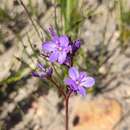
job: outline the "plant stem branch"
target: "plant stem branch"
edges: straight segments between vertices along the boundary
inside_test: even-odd
[[[72,92],[73,91],[69,91],[67,95],[66,94],[65,103],[65,130],[69,130],[69,119],[68,110],[69,102],[69,98]]]
[[[28,16],[35,30],[41,41],[42,43],[43,41],[43,39],[41,37],[37,27],[34,22],[32,18],[29,13],[28,9],[27,8],[23,2],[22,0],[19,0],[20,4],[22,5]]]

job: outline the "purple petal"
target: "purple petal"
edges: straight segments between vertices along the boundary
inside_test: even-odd
[[[80,72],[80,80],[83,81],[84,81],[85,78],[86,80],[87,74],[86,72],[85,72]]]
[[[61,36],[59,37],[60,45],[64,47],[68,46],[69,42],[69,41],[68,37],[64,35],[65,36]]]
[[[91,77],[87,77],[86,80],[82,81],[80,85],[81,86],[83,86],[87,88],[92,87],[95,83],[95,79]]]
[[[39,77],[42,78],[44,78],[48,75],[44,72],[38,72]]]
[[[44,65],[40,63],[38,63],[37,66],[39,68],[42,70],[46,70],[44,68]]]
[[[82,96],[86,96],[86,91],[83,87],[79,87],[78,94],[79,92]]]
[[[54,31],[53,27],[49,27],[48,31],[50,34],[52,38],[57,36],[57,34],[55,30]]]
[[[63,49],[67,52],[66,53],[70,52],[71,53],[72,52],[72,48],[70,44],[69,46],[65,47],[65,49]]]
[[[71,57],[69,56],[67,56],[65,61],[64,64],[70,67],[71,65]]]
[[[52,43],[53,41],[56,45],[59,44],[59,38],[60,37],[56,36],[52,38]]]
[[[43,78],[47,75],[46,74],[45,72],[32,72],[32,76],[36,77]]]
[[[37,72],[33,72],[31,73],[33,77],[39,77],[38,73]]]
[[[78,89],[78,85],[77,87],[75,83],[72,79],[68,78],[65,78],[64,80],[65,84],[70,86],[70,89],[74,90],[74,91]]]
[[[67,54],[65,53],[67,52],[61,52],[63,53],[59,53],[58,62],[61,64],[63,64],[66,59]]]
[[[70,85],[72,85],[74,81],[73,80],[69,78],[65,78],[64,80],[65,84]]]
[[[54,52],[50,55],[49,60],[52,62],[56,61],[59,55],[57,52]]]
[[[75,41],[75,47],[80,48],[80,44],[81,44],[79,39]]]
[[[53,73],[53,69],[51,68],[52,67],[48,68],[47,72],[47,76],[51,77],[52,73]]]
[[[69,76],[74,80],[75,80],[79,78],[79,73],[77,69],[78,68],[72,67],[69,69]]]
[[[51,41],[47,42],[41,46],[44,48],[42,49],[49,52],[51,52],[56,50],[56,44]]]
[[[80,40],[76,40],[75,43],[72,44],[72,52],[75,53],[80,47]]]

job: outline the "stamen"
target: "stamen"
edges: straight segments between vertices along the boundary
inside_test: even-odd
[[[60,51],[62,51],[62,48],[60,47],[57,49]]]
[[[80,81],[78,80],[76,80],[76,84],[79,85],[80,83]]]

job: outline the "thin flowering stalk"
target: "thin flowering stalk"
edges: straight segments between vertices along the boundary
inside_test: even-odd
[[[42,43],[43,39],[41,37],[39,32],[33,20],[28,11],[28,10],[22,0],[19,0],[20,4],[22,5],[28,16],[35,30],[41,41]]]
[[[69,108],[69,100],[70,96],[72,93],[72,91],[70,89],[69,91],[66,95],[65,102],[65,130],[69,130],[69,112],[68,114],[69,110],[68,112]]]
[[[33,46],[31,42],[31,40],[27,32],[27,38],[30,46],[35,55],[35,57],[36,57],[38,62],[40,63],[40,59],[35,48]]]
[[[86,72],[80,72],[77,68],[73,66],[73,62],[74,56],[77,51],[80,47],[80,40],[72,41],[71,38],[66,35],[64,35],[58,36],[55,30],[52,29],[54,28],[49,28],[49,32],[51,39],[50,41],[45,41],[42,45],[42,53],[41,55],[45,57],[52,67],[46,67],[42,64],[38,64],[38,70],[35,71],[37,72],[33,72],[33,76],[38,77],[42,79],[46,79],[52,83],[54,84],[54,85],[58,90],[60,94],[64,97],[65,103],[65,130],[69,130],[69,99],[72,93],[78,93],[85,97],[86,93],[86,89],[90,88],[91,87],[95,84],[95,79],[87,74]],[[68,78],[67,76],[64,80],[64,84],[66,85],[66,90],[64,89],[64,85],[58,84],[52,76],[53,71],[55,71],[55,72],[59,78],[59,80],[61,79],[62,81],[61,77],[57,71],[57,70],[55,67],[54,61],[55,62],[56,62],[67,67],[68,73]]]
[[[26,54],[33,64],[34,63],[35,63],[33,59],[29,53],[28,53],[26,45],[24,43],[23,39],[17,35],[18,39],[19,39],[21,44],[23,47],[23,49]]]

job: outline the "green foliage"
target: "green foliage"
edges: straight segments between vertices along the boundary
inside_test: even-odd
[[[1,81],[0,80],[0,84],[8,84],[13,83],[20,80],[24,77],[27,76],[30,71],[28,68],[23,68],[21,69],[13,75],[9,76],[8,78]]]
[[[80,2],[77,0],[57,0],[60,5],[61,14],[63,17],[64,22],[62,23],[64,23],[63,28],[63,32],[75,37],[78,35],[79,28],[81,23],[82,23],[83,19],[84,19],[80,9],[81,7],[80,8],[78,3]],[[82,5],[81,3],[80,5]]]
[[[11,21],[9,20],[13,20],[12,19],[8,13],[9,12],[5,9],[0,8],[0,21],[1,23]]]
[[[130,25],[130,11],[126,11],[128,12],[122,12],[122,22],[125,24]]]

